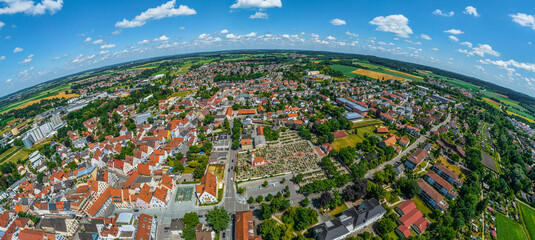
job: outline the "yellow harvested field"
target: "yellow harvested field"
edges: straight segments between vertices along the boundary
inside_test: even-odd
[[[70,94],[66,94],[63,91],[53,96],[48,97],[36,100],[31,101],[25,104],[15,108],[16,109],[21,109],[26,107],[35,103],[39,103],[43,100],[47,99],[62,98],[68,99],[79,96],[79,94],[75,94],[71,93]]]
[[[396,70],[388,69],[388,71],[389,71],[401,74],[407,76],[420,79],[423,79],[423,77],[410,74],[402,72]]]
[[[351,72],[357,74],[362,75],[376,79],[381,80],[396,80],[400,81],[404,80],[403,78],[387,74],[377,72],[369,70],[363,69],[358,69]]]
[[[512,112],[508,110],[506,112],[511,115],[519,116],[520,117],[527,120],[528,121],[532,123],[535,123],[535,121],[519,114]]]

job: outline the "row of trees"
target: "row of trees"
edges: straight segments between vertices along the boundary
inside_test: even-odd
[[[240,146],[240,139],[242,127],[242,123],[240,119],[239,118],[235,118],[233,122],[232,133],[232,140],[233,138],[232,144],[232,148],[234,149],[238,149]]]

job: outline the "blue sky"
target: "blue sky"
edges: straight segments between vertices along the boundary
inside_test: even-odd
[[[239,49],[293,49],[322,50],[375,55],[429,65],[475,77],[535,96],[535,45],[535,1],[426,1],[334,0],[330,1],[308,0],[162,0],[151,1],[119,0],[64,1],[60,0],[0,0],[0,96],[52,79],[85,70],[121,62],[159,56],[204,51]]]

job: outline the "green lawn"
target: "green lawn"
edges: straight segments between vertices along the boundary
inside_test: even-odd
[[[343,204],[334,209],[328,212],[327,213],[331,215],[334,218],[338,216],[339,214],[348,209],[347,205],[345,204]]]
[[[178,91],[180,92],[176,92],[171,95],[171,97],[180,97],[182,98],[188,95],[189,93],[190,95],[190,91]]]
[[[369,136],[373,135],[376,128],[375,125],[371,125],[369,126],[361,127],[357,128],[357,134],[360,138],[364,139],[366,134],[371,135]]]
[[[521,211],[524,223],[525,226],[528,232],[531,239],[535,239],[535,210],[534,210],[528,206],[521,202],[517,201],[517,205],[518,205]]]
[[[527,238],[521,225],[518,223],[498,213],[496,216],[497,234],[498,240],[512,240],[527,239]]]
[[[364,120],[359,122],[354,123],[353,125],[354,129],[356,127],[358,127],[371,124],[382,124],[383,122],[379,120],[375,119],[366,119],[368,120]]]
[[[357,143],[362,142],[363,140],[359,135],[351,134],[347,136],[347,137],[335,139],[332,145],[334,149],[339,150],[342,148],[347,147],[355,147]]]
[[[432,222],[436,221],[428,216],[433,212],[423,201],[419,196],[417,196],[411,199],[415,204],[417,209],[419,209],[422,213],[425,216],[429,218],[431,222]]]
[[[20,148],[15,146],[11,148],[0,155],[0,159],[2,159],[6,157],[8,155],[12,153],[17,150],[19,149],[17,148]]]

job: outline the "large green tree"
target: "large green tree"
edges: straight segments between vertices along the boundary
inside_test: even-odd
[[[218,233],[222,230],[227,228],[228,227],[228,223],[230,220],[230,216],[228,212],[223,208],[220,208],[216,207],[212,210],[208,211],[207,216],[207,220],[211,227]]]

